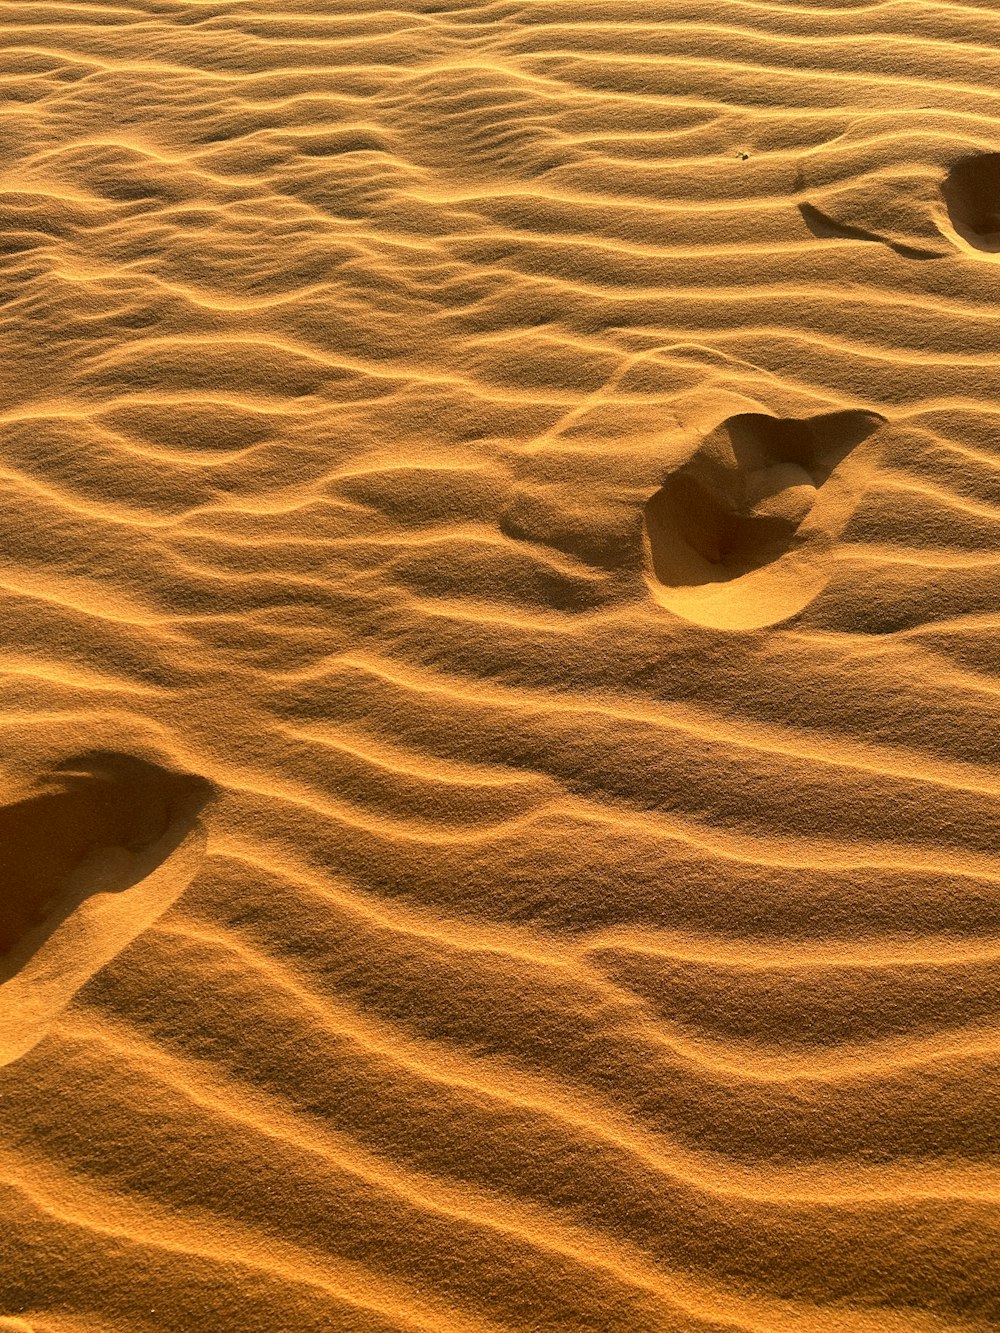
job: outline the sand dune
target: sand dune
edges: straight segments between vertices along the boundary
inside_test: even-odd
[[[1000,858],[1000,391],[1000,10],[988,1],[486,0],[482,3],[218,0],[12,0],[2,5],[3,128],[0,144],[0,674],[0,1329],[16,1333],[549,1333],[971,1333],[1000,1325]]]

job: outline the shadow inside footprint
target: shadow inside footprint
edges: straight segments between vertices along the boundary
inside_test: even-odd
[[[817,514],[819,495],[839,464],[882,425],[884,418],[872,412],[846,411],[800,420],[747,412],[730,418],[708,437],[691,460],[667,478],[645,507],[645,527],[652,571],[661,593],[656,599],[694,620],[717,627],[746,628],[772,623],[802,608],[816,579],[792,579],[787,568],[768,585],[759,580],[742,588],[742,603],[718,596],[718,585],[736,584],[758,571],[772,569],[797,549],[819,544],[843,523],[844,513]]]
[[[1000,153],[966,156],[955,163],[942,184],[942,195],[955,231],[972,246],[980,250],[993,253],[1000,252]]]
[[[94,750],[68,759],[56,767],[31,795],[0,809],[0,983],[16,973],[77,906],[94,892],[121,892],[147,877],[164,862],[192,830],[212,788],[207,781],[192,775],[174,772],[131,755]]]

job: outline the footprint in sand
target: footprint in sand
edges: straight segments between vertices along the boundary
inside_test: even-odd
[[[120,753],[94,751],[65,760],[19,800],[0,808],[0,1066],[25,1052],[38,1041],[54,1018],[83,983],[167,908],[191,880],[203,853],[198,818],[212,791],[208,781]]]
[[[967,156],[956,162],[942,184],[942,194],[952,226],[956,234],[975,249],[992,254],[1000,254],[1000,152]]]
[[[867,477],[867,469],[843,467],[850,454],[884,424],[884,418],[872,412],[846,411],[799,420],[751,413],[732,416],[706,438],[692,459],[669,476],[644,507],[651,591],[658,602],[683,617],[713,628],[742,630],[771,625],[798,612],[816,596],[829,577],[833,541],[850,517]]]

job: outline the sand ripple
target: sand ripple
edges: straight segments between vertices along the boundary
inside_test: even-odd
[[[773,4],[746,0],[553,0],[363,5],[356,0],[4,3],[0,164],[0,647],[6,962],[0,974],[0,1328],[16,1333],[687,1331],[926,1333],[997,1327],[1000,908],[1000,467],[996,345],[1000,330],[1000,14],[988,3]]]

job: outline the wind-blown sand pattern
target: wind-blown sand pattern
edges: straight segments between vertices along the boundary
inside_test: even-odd
[[[2,4],[0,476],[3,904],[0,921],[0,1329],[16,1333],[545,1333],[549,1332],[945,1333],[1000,1324],[1000,744],[1000,8],[986,0],[808,4],[746,0],[427,0],[382,8],[352,0],[44,0]]]

